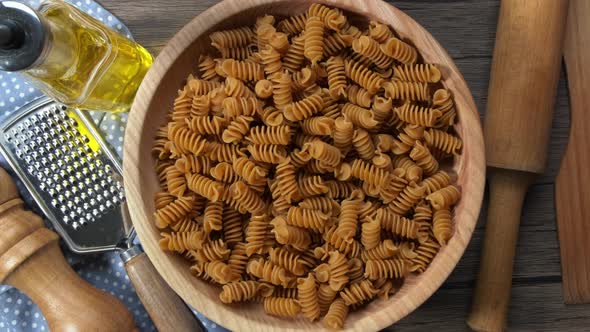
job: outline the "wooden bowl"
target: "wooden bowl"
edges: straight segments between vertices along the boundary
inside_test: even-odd
[[[469,242],[479,213],[483,195],[485,171],[484,148],[479,116],[468,87],[452,60],[435,39],[420,25],[399,10],[381,0],[325,0],[315,1],[289,0],[228,0],[211,7],[193,20],[177,33],[157,58],[138,91],[129,118],[125,140],[124,178],[127,197],[132,220],[146,252],[159,272],[172,288],[192,307],[214,321],[231,330],[263,330],[284,329],[291,330],[312,329],[316,330],[323,329],[322,323],[311,323],[302,318],[294,320],[277,318],[265,314],[260,305],[224,305],[218,300],[219,289],[190,275],[188,262],[179,255],[161,250],[157,244],[161,233],[154,225],[154,194],[160,189],[153,167],[156,161],[152,158],[151,150],[157,128],[162,125],[177,93],[189,73],[194,72],[198,55],[210,50],[208,35],[213,31],[254,23],[256,17],[264,14],[293,15],[305,11],[312,2],[319,2],[345,10],[348,16],[379,21],[391,25],[402,38],[406,38],[414,43],[426,62],[440,65],[444,80],[443,84],[453,92],[460,121],[455,128],[464,141],[463,153],[454,161],[454,169],[458,175],[458,184],[462,187],[463,197],[455,209],[455,233],[448,245],[443,248],[426,271],[418,276],[408,278],[400,291],[387,301],[375,300],[362,310],[350,314],[344,328],[365,331],[382,329],[394,323],[415,309],[434,293],[457,264]]]

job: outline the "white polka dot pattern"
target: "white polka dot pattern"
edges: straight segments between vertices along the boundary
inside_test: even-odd
[[[69,264],[88,282],[120,299],[130,310],[140,331],[157,331],[137,296],[127,276],[123,265],[117,253],[110,253],[98,255],[79,256],[69,252],[66,248],[62,248]],[[0,285],[0,331],[23,332],[49,331],[45,319],[39,310],[28,297],[17,290],[5,285]],[[22,106],[41,96],[41,92],[29,83],[18,73],[0,72],[0,123]],[[108,142],[114,147],[118,154],[122,157],[123,136],[128,114],[107,114],[99,112],[91,112],[92,117],[99,127]],[[131,39],[130,31],[114,16],[95,2],[90,0],[76,1],[69,2],[86,12],[96,17],[110,27]],[[194,312],[209,331],[227,331],[205,318],[201,314]],[[39,6],[40,0],[15,0],[35,8]],[[0,165],[5,168],[9,167],[0,154]],[[31,197],[23,197],[29,206],[33,206]],[[25,189],[19,186],[20,192],[25,193]]]

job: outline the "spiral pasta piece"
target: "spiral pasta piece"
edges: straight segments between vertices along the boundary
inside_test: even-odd
[[[169,192],[174,196],[179,197],[183,197],[187,189],[187,185],[185,177],[183,173],[178,170],[175,166],[169,166],[166,172],[166,185]]]
[[[243,235],[241,214],[236,210],[228,206],[224,206],[222,217],[223,238],[225,242],[230,247],[235,245],[243,241]]]
[[[295,72],[300,69],[302,65],[305,60],[304,49],[305,51],[305,37],[302,35],[293,38],[290,46],[285,55],[282,59],[284,67],[290,71]]]
[[[252,62],[248,62],[230,59],[226,59],[221,62],[221,67],[224,72],[229,76],[240,80],[247,81],[251,81],[260,80],[265,78],[264,73],[262,66],[256,63]]]
[[[457,203],[461,196],[461,192],[455,185],[449,185],[436,191],[430,194],[426,198],[426,200],[429,201],[432,206],[435,210],[439,210],[447,208]]]
[[[394,78],[402,81],[411,82],[436,83],[440,81],[441,76],[441,72],[435,65],[431,64],[407,64],[409,65],[398,66],[394,72]]]
[[[168,137],[180,151],[182,153],[190,152],[197,156],[202,155],[207,152],[207,141],[201,136],[188,129],[185,125],[173,122],[169,124],[168,131]]]
[[[298,297],[298,301],[301,306],[303,316],[312,321],[319,319],[320,315],[320,309],[318,301],[317,289],[316,285],[316,281],[313,274],[308,274],[307,278],[299,278],[297,281]]]
[[[264,67],[264,71],[267,75],[271,75],[275,73],[281,72],[283,66],[281,60],[281,54],[274,48],[270,45],[266,45],[259,53],[262,64]]]
[[[236,276],[240,276],[245,273],[247,263],[249,259],[246,253],[246,243],[240,242],[235,244],[232,250],[227,263],[230,267],[232,271],[232,275]]]
[[[230,250],[227,246],[223,240],[218,240],[210,242],[203,244],[201,249],[196,250],[196,258],[198,262],[209,262],[219,260],[224,261],[228,259],[230,254]]]
[[[268,261],[261,258],[251,259],[248,263],[246,269],[247,273],[260,279],[275,285],[279,285],[284,287],[288,287],[295,282],[295,277],[289,273],[283,268]]]
[[[452,95],[450,91],[446,89],[439,89],[434,92],[432,102],[433,106],[438,109],[444,114],[451,112],[454,108],[454,103],[452,97]],[[453,124],[452,123],[447,124]]]
[[[366,250],[372,249],[378,246],[381,242],[381,224],[380,219],[368,217],[361,227],[361,242]]]
[[[440,245],[446,245],[451,237],[453,232],[452,217],[452,212],[447,208],[436,210],[433,216],[433,223],[432,228],[433,234],[435,238]]]
[[[416,141],[415,145],[410,153],[410,158],[414,160],[417,165],[421,167],[426,175],[431,175],[437,172],[439,168],[438,161],[433,156],[427,147],[423,145],[420,141]]]
[[[297,276],[301,276],[305,274],[305,269],[300,258],[300,256],[283,248],[269,248],[269,258],[271,262],[286,269],[288,271]]]
[[[349,102],[358,106],[365,108],[371,107],[372,98],[373,96],[368,91],[361,87],[355,84],[349,84],[346,89],[346,96]]]
[[[393,80],[395,81],[385,82],[383,85],[384,92],[385,97],[397,100],[412,101],[430,101],[431,97],[430,98],[429,88],[427,83],[413,82],[408,82]]]
[[[430,238],[426,241],[421,243],[415,251],[416,254],[414,258],[410,259],[413,265],[410,268],[411,271],[416,272],[422,272],[426,270],[426,269],[440,249],[440,246],[434,239]]]
[[[160,239],[159,244],[160,248],[165,250],[176,251],[182,253],[188,250],[193,250],[202,248],[204,240],[203,232],[196,231],[194,232],[183,232],[161,233],[162,238]]]
[[[378,68],[383,69],[391,67],[394,60],[393,58],[384,53],[380,47],[379,43],[368,36],[361,36],[360,38],[356,39],[352,42],[352,49],[356,52],[370,59]]]
[[[395,108],[395,112],[400,119],[404,122],[420,126],[429,127],[434,126],[436,122],[440,117],[442,115],[440,111],[436,109],[428,108],[410,104],[406,103],[400,107]]]
[[[443,170],[439,170],[439,171],[435,173],[429,177],[423,180],[423,184],[427,186],[426,193],[430,194],[439,190],[449,185],[451,181],[451,178],[448,173]]]
[[[273,99],[275,106],[279,109],[283,109],[292,104],[293,100],[293,97],[291,89],[292,82],[291,77],[288,73],[284,72],[272,76],[271,80],[274,84],[273,91]]]
[[[232,194],[233,198],[237,201],[242,209],[244,209],[239,212],[243,212],[247,211],[253,214],[257,214],[263,212],[267,207],[267,203],[261,198],[257,192],[252,189],[245,183],[241,181],[237,181],[231,185],[228,189]]]
[[[264,79],[265,80],[260,80],[256,83],[254,91],[257,97],[264,99],[271,97],[273,92],[273,85],[271,81],[270,80]]]
[[[254,50],[252,46],[253,45],[246,45],[246,46],[234,48],[222,48],[218,50],[223,58],[229,58],[239,60],[243,60],[247,59],[253,55],[254,54]]]
[[[324,57],[330,57],[339,54],[343,50],[348,47],[350,47],[354,39],[353,35],[340,32],[335,32],[328,35],[324,38]]]
[[[255,215],[251,216],[246,233],[245,254],[249,257],[255,254],[261,254],[263,250],[264,241],[270,228],[270,219],[267,215],[263,214],[264,215]]]
[[[379,196],[384,203],[390,203],[397,198],[400,193],[405,189],[409,182],[403,178],[405,175],[405,170],[402,168],[396,168],[390,173],[390,177],[389,182],[382,186],[379,192]]]
[[[347,152],[352,144],[352,140],[354,129],[353,123],[343,117],[338,117],[334,122],[334,147],[340,150],[343,154]]]
[[[267,314],[276,316],[289,317],[294,317],[299,314],[301,310],[301,306],[299,305],[297,300],[289,298],[267,297],[264,300],[264,310]]]
[[[255,144],[267,144],[286,145],[290,144],[292,133],[290,126],[285,125],[271,127],[267,126],[258,126],[251,129],[250,134],[246,139]]]
[[[377,294],[378,290],[373,287],[372,283],[368,280],[363,280],[362,282],[350,285],[349,287],[344,289],[340,294],[346,305],[350,306],[354,304],[359,304],[367,301],[373,298]]]
[[[287,223],[291,225],[296,226],[303,228],[314,230],[321,232],[323,231],[330,217],[326,214],[318,210],[313,210],[305,209],[301,207],[291,206],[288,212],[287,217]]]
[[[210,36],[212,43],[210,44],[218,49],[245,46],[251,43],[253,38],[254,34],[250,28],[246,27],[236,29],[213,32]]]
[[[396,156],[392,159],[394,167],[399,168],[403,168],[405,171],[405,179],[409,181],[419,182],[420,179],[422,179],[423,171],[421,167],[416,164],[413,160],[404,155],[399,155],[401,156]]]
[[[378,218],[380,218],[382,227],[386,230],[391,232],[396,235],[409,239],[421,239],[425,235],[420,233],[420,225],[412,220],[406,218],[396,214],[386,209],[381,209],[378,213]]]
[[[325,136],[329,136],[333,134],[335,127],[335,120],[331,118],[324,116],[317,116],[306,119],[301,122],[301,128],[305,134],[312,135]]]
[[[304,208],[302,209],[316,210],[320,211],[328,215],[337,216],[340,212],[340,205],[333,199],[329,197],[325,196],[316,196],[312,197],[308,197],[304,199],[299,203],[299,207]]]
[[[394,258],[395,259],[379,260],[368,260],[366,263],[365,276],[371,280],[376,280],[382,278],[392,278],[399,279],[404,277],[407,275],[409,268],[406,264],[404,259]]]
[[[406,125],[400,132],[398,136],[398,140],[395,142],[395,146],[393,147],[392,152],[397,155],[403,155],[409,152],[416,144],[416,142],[422,140],[424,133],[425,128],[421,126],[417,125]]]
[[[357,152],[359,157],[365,160],[372,160],[375,154],[376,149],[372,140],[369,133],[365,129],[359,128],[354,131],[352,139],[352,144]]]
[[[351,103],[347,103],[342,107],[342,112],[343,116],[354,124],[358,127],[365,129],[372,129],[376,127],[379,123],[374,117],[374,113],[369,110],[356,105]]]
[[[261,283],[257,281],[250,280],[248,281],[241,281],[233,282],[226,284],[222,286],[222,291],[219,296],[221,302],[229,304],[229,303],[242,302],[247,301],[253,299],[256,295],[260,293],[264,294],[268,296],[273,291],[272,287],[264,283]]]
[[[405,215],[420,199],[424,195],[426,188],[423,184],[418,185],[418,184],[412,182],[399,194],[393,202],[389,204],[388,208],[393,212],[399,215]]]
[[[388,120],[392,118],[393,114],[392,110],[393,110],[391,98],[386,98],[379,96],[375,96],[372,107],[371,111],[373,119],[377,122],[379,127],[381,127],[388,122]]]
[[[327,313],[330,306],[338,294],[338,292],[333,290],[328,284],[322,283],[319,284],[317,296],[318,298],[318,303],[320,310],[320,316],[324,316]]]
[[[345,74],[344,61],[341,57],[330,57],[327,62],[328,83],[330,95],[335,98],[345,96],[347,85],[347,79]]]
[[[250,123],[255,119],[251,118],[253,117],[240,115],[236,117],[222,133],[222,140],[226,143],[237,143],[249,132],[250,128]]]
[[[223,225],[222,224],[222,216],[223,212],[224,204],[223,202],[208,202],[205,208],[204,215],[204,229],[206,234],[208,234],[213,230],[218,230],[216,231],[222,230]]]
[[[292,246],[298,250],[303,251],[309,247],[311,243],[311,237],[309,232],[304,229],[294,226],[288,225],[287,220],[285,216],[279,216],[274,219],[270,223],[274,226],[272,231],[277,241],[282,244],[287,245],[287,244]]]
[[[307,20],[307,13],[291,16],[284,19],[277,24],[277,30],[292,35],[297,35],[305,29],[305,23]]]
[[[350,59],[345,59],[345,72],[346,76],[359,85],[365,89],[371,94],[376,94],[382,85],[385,80],[377,74],[361,63]]]
[[[381,44],[380,47],[381,51],[388,56],[406,65],[411,65],[417,62],[417,52],[415,48],[400,40],[392,36]],[[440,78],[440,72],[438,72],[438,79],[436,79],[436,70],[428,68],[431,72],[425,76],[425,74],[413,74],[412,71],[400,77],[402,80],[409,81],[413,81],[419,78],[425,78],[425,80],[416,80],[420,82],[437,82]]]
[[[176,169],[183,173],[191,173],[208,174],[209,170],[212,165],[211,161],[208,157],[191,155],[183,155],[175,161],[175,165]]]
[[[200,55],[199,58],[198,64],[198,68],[200,73],[201,79],[209,81],[216,80],[214,79],[220,78],[215,70],[215,65],[216,67],[215,61],[210,56],[206,55]]]
[[[321,111],[324,106],[323,98],[320,95],[316,94],[305,98],[301,100],[284,106],[284,115],[287,120],[292,121],[300,121],[308,118],[316,114]]]
[[[339,223],[336,232],[343,240],[349,242],[356,235],[358,220],[359,211],[362,203],[364,199],[364,195],[360,191],[356,190],[351,193],[350,197],[349,197],[342,201],[341,206],[341,210],[339,218]]]
[[[271,144],[251,144],[247,146],[248,153],[249,151],[253,160],[267,163],[276,164],[280,163],[287,157],[287,153],[284,146]]]
[[[351,165],[352,169],[352,176],[370,184],[371,185],[379,187],[385,183],[387,183],[389,177],[388,173],[383,170],[378,168],[374,165],[360,159],[355,159]]]
[[[155,216],[156,226],[161,229],[167,227],[168,225],[176,223],[190,212],[193,206],[193,197],[180,197],[175,200],[164,207],[156,211]]]
[[[227,77],[225,81],[224,87],[224,91],[227,96],[232,97],[253,98],[257,95],[241,81],[235,78],[231,77]],[[226,108],[225,104],[223,107]],[[247,113],[243,115],[248,115]]]
[[[220,87],[221,87],[221,83],[213,81],[209,81],[200,79],[189,78],[187,82],[187,86],[190,90],[190,92],[197,96],[200,95],[204,95],[209,93]]]
[[[378,244],[377,246],[371,249],[365,250],[361,253],[361,257],[364,261],[373,260],[383,260],[392,258],[399,252],[399,248],[395,245],[393,241],[389,239],[386,239]]]
[[[379,43],[381,44],[385,43],[388,39],[393,37],[393,34],[387,25],[374,21],[370,21],[369,24],[369,36]]]
[[[334,167],[340,164],[342,158],[342,154],[339,149],[329,144],[319,140],[316,140],[311,142],[304,145],[304,149],[306,149],[310,153],[311,157],[319,161],[325,165]]]
[[[238,146],[234,144],[228,144],[220,143],[216,141],[208,142],[209,157],[213,160],[219,162],[230,162],[241,156],[245,156],[244,148]]]
[[[324,40],[324,24],[320,18],[316,16],[309,16],[306,22],[304,33],[304,56],[314,65],[321,61],[323,56]]]
[[[255,98],[251,97],[228,97],[223,100],[223,113],[226,119],[235,120],[240,116],[245,116],[250,117],[254,116],[257,112],[261,111],[261,102]]]
[[[453,154],[457,155],[462,146],[462,142],[461,139],[443,131],[431,128],[425,132],[424,136],[425,140],[428,145],[436,148],[445,152],[449,154]]]
[[[349,257],[357,257],[360,252],[360,245],[357,241],[353,239],[349,242],[345,241],[336,231],[337,225],[333,225],[332,227],[326,230],[323,234],[323,239],[332,245],[336,249]]]
[[[162,191],[156,193],[154,198],[155,206],[156,210],[162,209],[174,201],[174,200],[178,198],[168,192],[164,191]]]
[[[345,301],[341,298],[338,298],[331,303],[323,320],[324,324],[327,328],[336,329],[341,329],[343,326],[348,314],[349,308]]]
[[[334,8],[330,8],[321,4],[315,3],[309,7],[307,13],[308,17],[316,16],[322,20],[327,27],[335,31],[340,31],[345,26],[347,22],[346,17],[342,14],[340,10]]]
[[[302,196],[300,191],[298,185],[296,178],[296,170],[294,166],[290,163],[290,158],[287,158],[277,165],[275,175],[276,181],[282,197],[289,203],[300,200]]]

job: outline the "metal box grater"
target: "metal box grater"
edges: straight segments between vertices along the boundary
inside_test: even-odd
[[[0,150],[41,209],[72,250],[78,253],[89,253],[128,248],[134,233],[126,205],[122,179],[122,168],[118,157],[101,136],[88,115],[83,111],[68,108],[44,97],[31,102],[0,126]]]

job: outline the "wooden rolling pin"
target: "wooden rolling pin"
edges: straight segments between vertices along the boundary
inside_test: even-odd
[[[589,225],[590,215],[590,188],[587,181],[590,177],[590,170],[588,166],[590,162],[590,93],[590,69],[587,62],[590,57],[590,40],[588,36],[590,29],[590,0],[570,0],[566,34],[564,48],[564,55],[567,72],[570,99],[571,125],[569,141],[556,181],[555,196],[557,220],[560,246],[564,301],[568,304],[590,303],[590,243],[589,239],[590,231]]]
[[[23,209],[23,202],[19,197],[15,184],[5,170],[0,167],[0,282],[13,286],[25,293],[40,309],[44,315],[51,331],[130,331],[135,330],[133,318],[125,306],[114,297],[95,288],[80,278],[65,261],[58,245],[58,235],[45,227],[41,218],[37,215]]]
[[[549,139],[557,85],[559,77],[563,41],[568,5],[568,0],[503,0],[501,4],[490,81],[488,103],[484,127],[487,163],[489,167],[490,198],[485,236],[479,274],[470,314],[467,321],[468,325],[476,331],[502,331],[505,327],[510,295],[513,264],[522,206],[526,192],[535,175],[544,171],[547,145]]]

